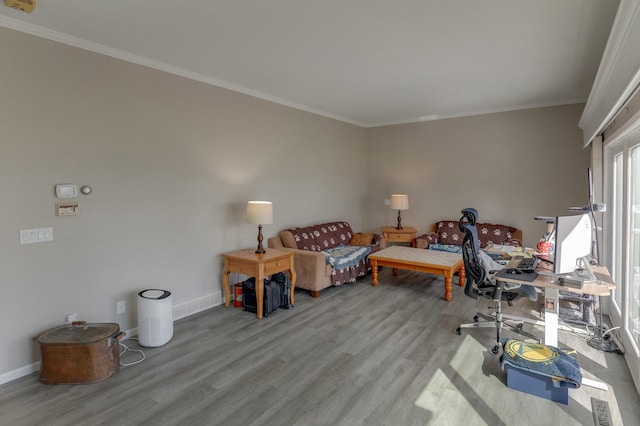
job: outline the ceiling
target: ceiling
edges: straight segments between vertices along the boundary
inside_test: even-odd
[[[37,8],[30,14],[0,6],[0,25],[130,61],[365,127],[581,102],[587,99],[618,7],[618,0],[246,0],[198,0],[189,2],[160,0],[37,0]]]

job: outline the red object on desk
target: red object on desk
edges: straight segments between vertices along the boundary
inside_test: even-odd
[[[546,241],[539,241],[537,245],[537,249],[540,254],[549,254],[551,250],[551,243]]]

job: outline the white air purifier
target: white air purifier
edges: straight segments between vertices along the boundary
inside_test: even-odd
[[[139,292],[137,300],[138,320],[138,340],[140,345],[147,347],[157,347],[165,344],[173,337],[173,313],[171,292],[165,290],[153,289],[148,289]]]

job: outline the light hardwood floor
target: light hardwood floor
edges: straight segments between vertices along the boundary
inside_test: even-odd
[[[592,425],[591,396],[608,402],[614,425],[639,425],[640,402],[622,355],[600,352],[588,346],[582,336],[560,331],[560,343],[577,349],[584,376],[608,383],[608,392],[584,386],[569,391],[569,405],[564,405],[506,388],[506,373],[499,368],[499,357],[490,353],[494,332],[490,330],[472,330],[456,336],[455,329],[462,322],[468,322],[477,310],[485,311],[491,302],[484,300],[475,301],[465,296],[462,288],[454,284],[452,302],[443,301],[443,278],[402,270],[393,278],[390,268],[382,268],[378,288],[372,287],[370,275],[354,283],[324,290],[319,299],[313,299],[304,291],[296,291],[296,308],[276,311],[262,320],[240,309],[221,306],[176,322],[172,341],[159,348],[144,348],[147,360],[134,366],[123,367],[113,377],[94,385],[42,385],[34,374],[0,386],[0,425],[430,425]],[[521,315],[538,306],[520,303],[507,311]],[[138,349],[134,340],[124,343]]]

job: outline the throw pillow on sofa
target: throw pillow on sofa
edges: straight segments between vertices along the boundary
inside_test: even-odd
[[[373,233],[354,233],[351,240],[348,245],[355,246],[368,246],[372,244]]]

